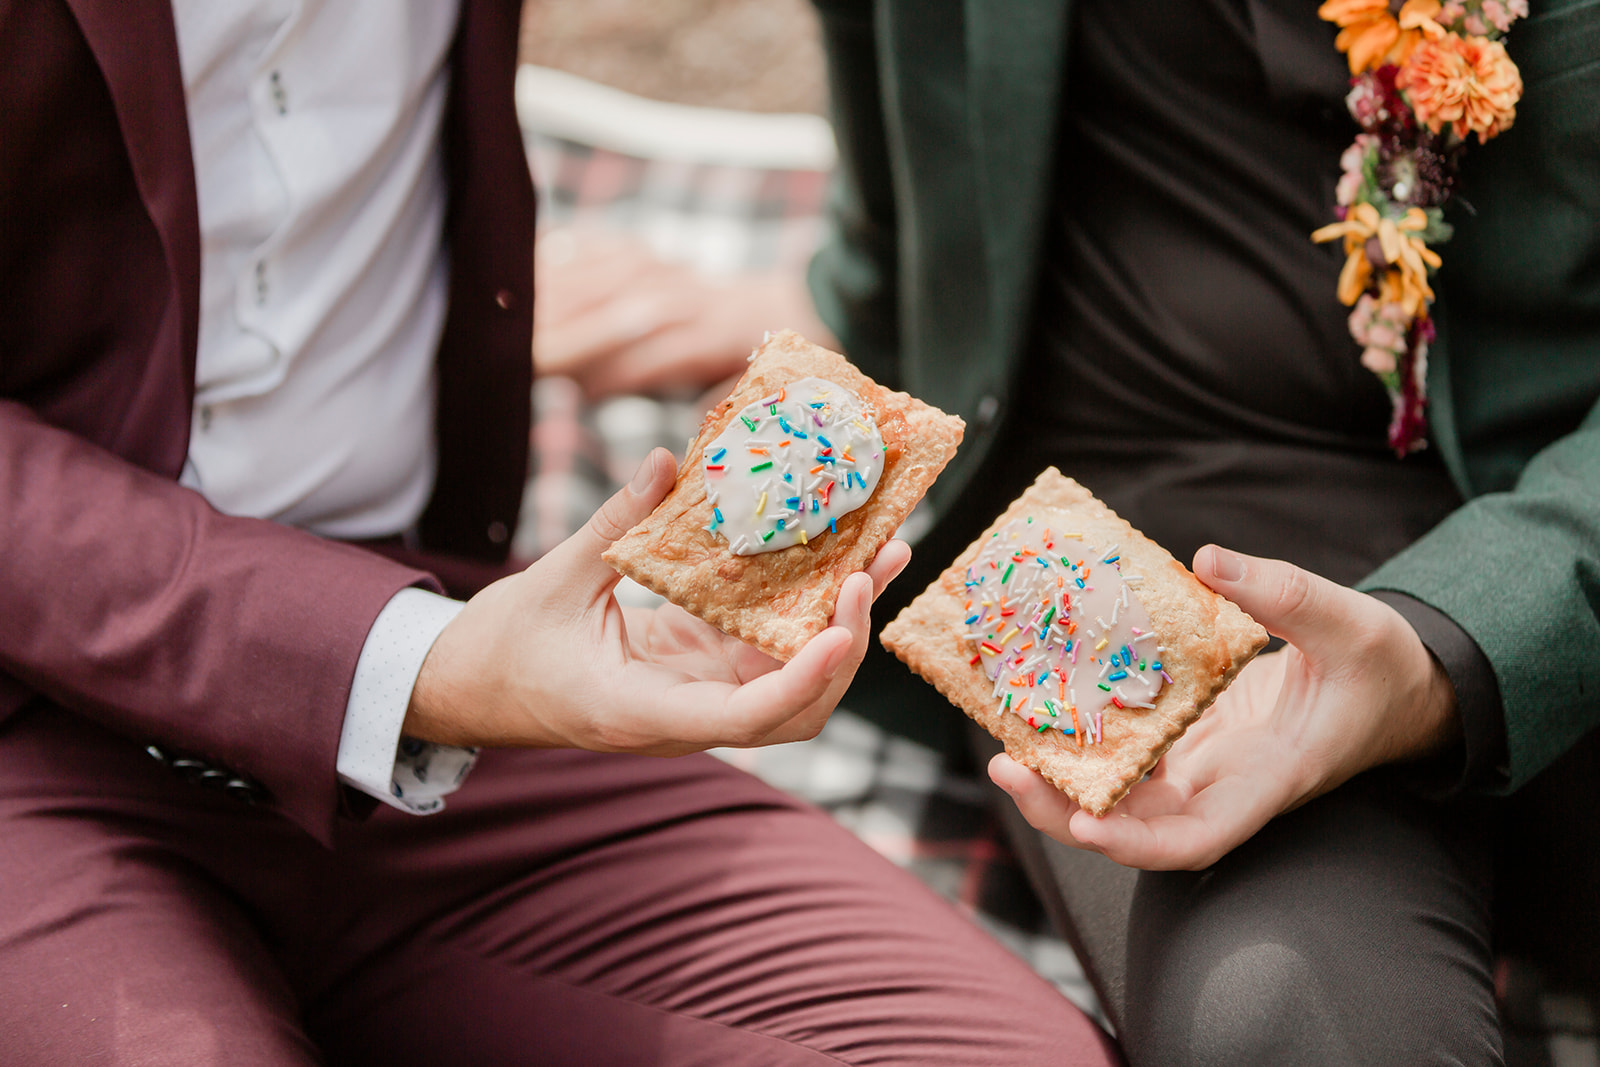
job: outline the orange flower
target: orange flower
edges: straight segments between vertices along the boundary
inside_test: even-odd
[[[1338,282],[1338,298],[1347,306],[1353,306],[1371,284],[1374,253],[1369,253],[1369,242],[1376,239],[1385,270],[1379,281],[1382,302],[1402,305],[1408,316],[1415,317],[1435,296],[1427,281],[1428,268],[1438,268],[1442,262],[1438,254],[1428,248],[1418,234],[1427,227],[1427,217],[1421,209],[1413,207],[1399,220],[1382,217],[1372,204],[1363,202],[1351,208],[1345,220],[1322,227],[1312,234],[1312,240],[1319,244],[1342,236],[1347,257]]]
[[[1374,69],[1386,63],[1403,64],[1424,37],[1445,32],[1434,20],[1441,7],[1439,0],[1406,0],[1397,17],[1391,10],[1388,0],[1326,0],[1318,9],[1319,17],[1342,28],[1335,43],[1340,51],[1346,53],[1351,75]]]
[[[1470,132],[1476,132],[1481,143],[1513,125],[1516,104],[1522,92],[1521,74],[1500,43],[1483,38],[1451,36],[1422,42],[1398,73],[1395,85],[1407,94],[1418,121],[1436,133],[1448,124],[1462,140]]]

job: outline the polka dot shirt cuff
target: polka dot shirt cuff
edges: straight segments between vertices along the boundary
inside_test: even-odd
[[[340,781],[402,810],[417,814],[429,814],[444,808],[443,797],[458,788],[475,762],[478,750],[421,742],[400,735],[414,684],[426,654],[445,626],[460,612],[464,604],[421,589],[409,588],[399,591],[377,615],[360,654],[348,702],[336,763]]]

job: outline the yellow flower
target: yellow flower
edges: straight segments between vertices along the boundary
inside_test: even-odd
[[[1428,267],[1437,268],[1443,261],[1418,236],[1427,226],[1426,214],[1419,208],[1411,207],[1399,221],[1383,217],[1371,203],[1360,203],[1350,209],[1345,220],[1322,227],[1312,234],[1312,240],[1319,244],[1343,236],[1347,258],[1339,278],[1338,297],[1345,306],[1352,306],[1370,286],[1374,264],[1368,249],[1369,242],[1376,239],[1385,270],[1379,281],[1381,301],[1401,305],[1409,316],[1415,317],[1435,296],[1427,281]]]
[[[1443,35],[1444,31],[1435,20],[1441,6],[1440,0],[1406,0],[1397,15],[1392,12],[1388,0],[1326,0],[1318,9],[1319,18],[1337,24],[1341,30],[1335,42],[1337,48],[1346,54],[1351,75],[1378,68],[1386,63],[1403,64],[1425,36]]]
[[[1418,47],[1396,76],[1396,86],[1406,93],[1418,121],[1436,133],[1449,124],[1458,138],[1465,138],[1469,132],[1476,132],[1481,143],[1512,126],[1523,86],[1518,69],[1499,42],[1482,37],[1463,38],[1452,34],[1438,40],[1427,40]]]

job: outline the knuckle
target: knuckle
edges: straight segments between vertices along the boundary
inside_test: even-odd
[[[1281,615],[1292,615],[1298,613],[1306,608],[1313,596],[1313,586],[1309,573],[1298,567],[1289,566],[1279,585],[1276,598],[1276,605]]]
[[[1391,637],[1381,626],[1363,625],[1348,626],[1345,632],[1346,637],[1345,642],[1351,659],[1360,663],[1368,662],[1391,645]]]
[[[756,747],[764,740],[769,731],[755,725],[746,725],[735,730],[729,740],[729,744],[733,747],[746,748]]]
[[[594,723],[591,734],[601,751],[625,751],[637,746],[638,739],[627,725],[609,718],[603,718]]]
[[[825,724],[825,719],[819,718],[802,724],[799,732],[798,739],[804,741],[812,740],[819,736]]]
[[[631,526],[626,521],[625,508],[620,500],[614,496],[606,501],[594,514],[590,520],[590,526],[596,535],[607,541],[614,541],[622,537]]]

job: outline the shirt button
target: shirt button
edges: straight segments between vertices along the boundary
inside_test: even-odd
[[[502,310],[510,310],[514,304],[514,295],[509,289],[500,289],[495,296],[495,302]]]
[[[486,534],[491,543],[502,544],[509,538],[509,529],[506,524],[497,520],[490,523],[487,528]]]
[[[269,75],[270,89],[273,102],[279,115],[282,116],[287,114],[287,99],[280,72],[274,69]]]

